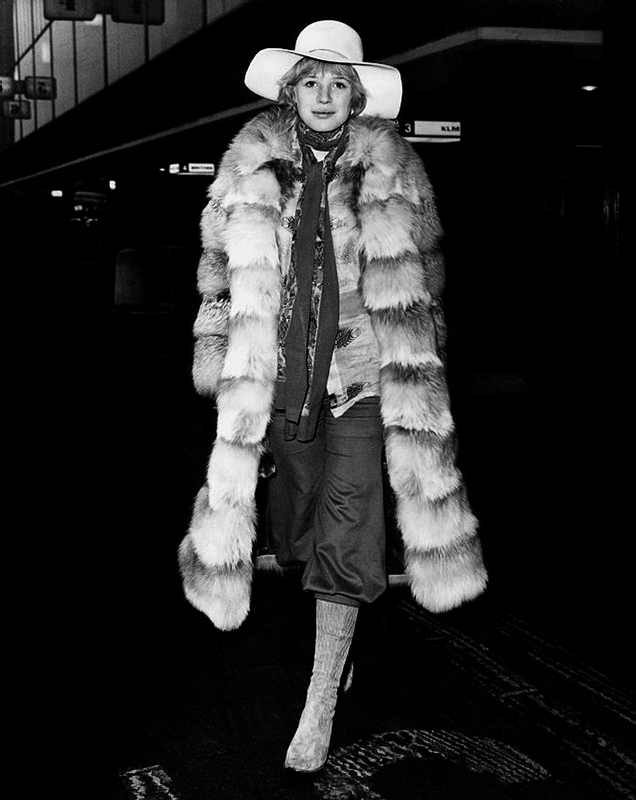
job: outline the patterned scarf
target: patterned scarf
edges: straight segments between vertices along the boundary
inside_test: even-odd
[[[347,122],[332,131],[322,132],[313,130],[300,119],[297,120],[297,132],[299,141],[303,147],[308,146],[316,150],[324,151],[328,151],[336,147],[340,142],[347,129]]]
[[[338,278],[331,234],[327,194],[327,186],[333,174],[334,165],[346,147],[347,137],[346,123],[333,132],[321,133],[312,130],[298,120],[298,136],[303,152],[303,163],[306,179],[301,199],[301,213],[295,239],[296,293],[285,344],[286,380],[280,391],[277,405],[286,411],[286,439],[311,442],[315,435],[316,426],[327,382],[335,339],[338,329],[339,307]],[[311,148],[329,151],[323,163],[316,161]],[[314,288],[322,275],[322,285],[317,305]]]

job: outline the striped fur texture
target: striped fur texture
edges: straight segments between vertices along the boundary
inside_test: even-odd
[[[440,300],[444,279],[440,226],[432,189],[419,157],[386,120],[359,117],[350,122],[350,139],[330,184],[329,197],[335,255],[339,266],[350,259],[360,264],[360,290],[378,340],[381,359],[381,403],[390,483],[396,496],[398,523],[404,540],[408,581],[415,600],[431,611],[445,611],[481,594],[487,584],[475,519],[469,507],[461,474],[455,465],[456,445],[443,362],[444,326]],[[198,392],[216,399],[218,411],[217,436],[209,462],[207,482],[197,498],[190,528],[180,548],[180,562],[186,597],[222,630],[237,628],[248,614],[256,523],[255,494],[259,460],[272,406],[277,354],[277,330],[281,276],[289,268],[292,220],[301,189],[301,157],[294,130],[294,118],[288,111],[273,107],[253,119],[239,133],[224,156],[201,222],[203,250],[197,281],[202,300],[195,326],[194,382]]]

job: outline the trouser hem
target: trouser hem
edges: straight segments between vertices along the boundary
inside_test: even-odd
[[[346,605],[357,608],[361,607],[361,602],[353,598],[340,594],[327,594],[318,592],[314,592],[314,595],[317,600],[322,600],[326,602],[337,603],[337,604]]]

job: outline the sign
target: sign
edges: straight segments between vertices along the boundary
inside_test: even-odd
[[[10,100],[8,101],[4,101],[2,107],[3,116],[6,118],[15,119],[31,119],[31,105],[29,101],[23,100]]]
[[[16,88],[14,79],[10,77],[0,77],[0,98],[12,98],[16,92]]]
[[[215,174],[215,166],[213,163],[203,162],[191,162],[187,163],[173,163],[169,165],[168,170],[170,174],[187,175],[206,175],[210,176]]]
[[[25,78],[24,83],[24,93],[26,97],[34,99],[55,99],[57,95],[56,88],[56,83],[55,79],[51,77],[35,76],[30,76]]]
[[[112,4],[111,15],[113,22],[137,24],[159,25],[163,24],[165,17],[164,0],[112,0]]]
[[[456,121],[431,121],[416,120],[412,121],[400,122],[399,127],[400,133],[409,141],[417,142],[456,141],[460,141],[461,135],[461,123]]]
[[[96,15],[95,4],[93,0],[44,0],[44,17],[49,20],[76,20],[89,21],[94,19]]]
[[[215,171],[215,165],[212,163],[190,163],[186,165],[187,167],[187,172],[191,174],[199,174],[214,175]]]

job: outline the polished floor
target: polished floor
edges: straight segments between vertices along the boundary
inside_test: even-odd
[[[604,543],[617,532],[599,529],[591,504],[582,511],[577,466],[562,462],[557,446],[542,471],[537,468],[545,443],[537,434],[542,405],[515,377],[484,377],[458,398],[462,466],[478,516],[491,577],[490,590],[474,603],[444,615],[432,615],[417,607],[404,589],[393,589],[362,615],[356,634],[353,686],[339,704],[328,765],[316,776],[299,776],[282,769],[285,751],[301,710],[312,658],[313,608],[292,577],[256,576],[251,614],[238,632],[220,633],[182,598],[175,558],[214,433],[213,410],[192,391],[189,375],[189,318],[170,312],[147,314],[119,310],[95,321],[87,312],[82,343],[69,329],[53,341],[61,362],[38,374],[46,383],[55,423],[32,454],[34,492],[24,514],[39,515],[41,477],[48,475],[43,491],[59,523],[40,553],[51,555],[35,625],[31,625],[27,648],[32,668],[42,661],[47,683],[32,682],[37,735],[32,716],[23,725],[32,768],[21,776],[25,787],[41,780],[51,794],[20,794],[96,800],[521,800],[625,800],[636,796],[635,711],[630,611],[620,563],[610,575]],[[23,556],[25,581],[35,553]]]

